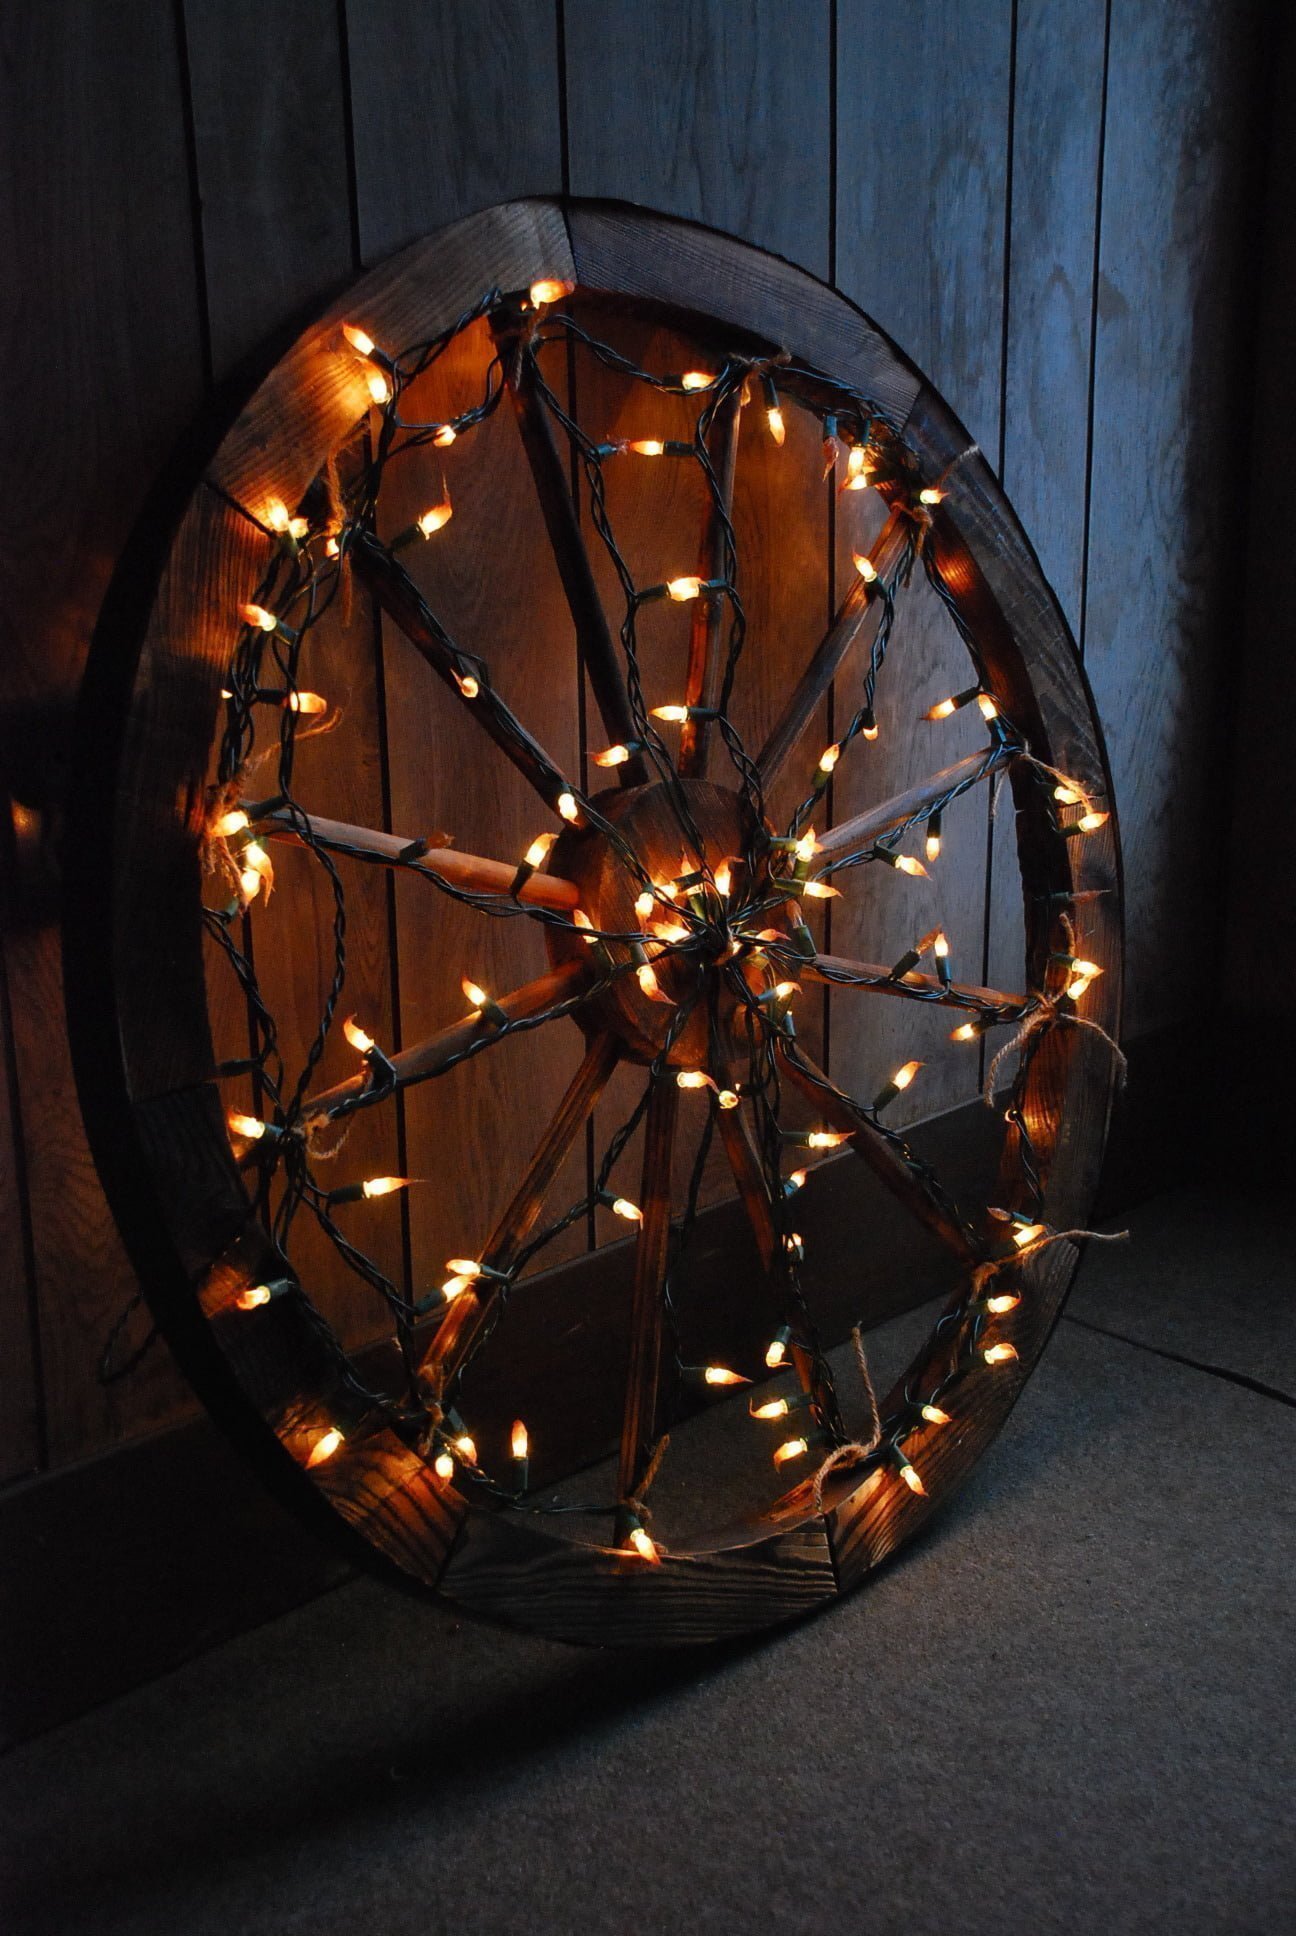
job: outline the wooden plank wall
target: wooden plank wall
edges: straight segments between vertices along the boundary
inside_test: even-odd
[[[623,197],[718,225],[787,255],[857,298],[931,374],[1008,482],[1084,647],[1115,760],[1130,878],[1131,1027],[1144,1032],[1176,1019],[1193,998],[1167,962],[1218,948],[1219,717],[1245,467],[1227,447],[1249,413],[1248,210],[1257,185],[1257,9],[1225,0],[959,0],[905,8],[853,0],[139,0],[124,10],[49,0],[0,18],[7,195],[0,222],[7,291],[1,382],[9,434],[1,528],[0,746],[14,819],[5,825],[6,917],[0,996],[0,1480],[60,1467],[175,1421],[190,1406],[162,1351],[109,1392],[95,1378],[99,1347],[131,1284],[81,1133],[61,1017],[55,852],[70,717],[91,626],[112,567],[154,473],[205,394],[348,275],[421,232],[497,199],[540,191]],[[951,890],[959,924],[989,963],[1007,960],[1014,930],[999,832],[972,816],[958,831]],[[929,610],[913,617],[913,648],[934,687],[943,677],[949,641]],[[851,1023],[834,1016],[834,1067],[850,1078]],[[977,1080],[971,1063],[924,1106],[961,1101]],[[847,946],[877,911],[863,903],[835,938]],[[918,756],[902,733],[882,761]],[[352,785],[381,794],[380,776],[358,770]]]

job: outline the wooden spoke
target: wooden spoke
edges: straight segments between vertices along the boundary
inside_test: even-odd
[[[647,1108],[640,1203],[642,1221],[637,1242],[632,1300],[630,1349],[618,1468],[618,1498],[623,1501],[633,1495],[655,1443],[665,1283],[671,1222],[671,1174],[679,1092],[670,1070],[657,1079]]]
[[[704,707],[714,703],[720,636],[727,606],[720,597],[698,599],[693,608],[684,702],[687,707]],[[710,433],[709,450],[725,518],[731,516],[740,432],[743,388],[740,384],[720,407]],[[708,498],[697,575],[706,581],[724,577],[724,524],[716,503]],[[682,777],[695,777],[705,772],[710,721],[688,718],[682,725],[677,769]]]
[[[480,1261],[498,1271],[510,1270],[535,1227],[547,1197],[574,1142],[594,1108],[618,1060],[619,1049],[611,1031],[593,1037],[578,1070],[533,1155],[515,1193],[486,1244]],[[423,1360],[422,1372],[443,1391],[458,1370],[494,1309],[499,1289],[487,1279],[461,1293],[446,1313]]]
[[[1014,747],[993,745],[930,776],[909,789],[825,831],[818,839],[818,853],[832,856],[867,847],[889,831],[908,822],[922,819],[940,802],[973,786],[1014,756]]]
[[[410,577],[397,560],[374,541],[362,538],[353,545],[350,555],[384,610],[431,667],[458,695],[460,659],[452,640],[436,620]],[[559,769],[495,691],[484,687],[473,699],[463,698],[464,707],[551,807],[568,783]]]
[[[434,848],[407,861],[403,858],[413,843],[412,837],[390,834],[310,815],[305,817],[312,840],[331,852],[377,864],[403,864],[414,870],[440,878],[451,886],[468,892],[509,897],[517,872],[516,866],[462,852],[452,847]],[[557,912],[571,912],[579,903],[579,891],[574,884],[560,877],[536,871],[521,885],[515,897],[525,905],[544,907]],[[272,838],[296,841],[301,839],[287,810],[279,810],[259,822],[259,831]]]
[[[908,1166],[886,1137],[832,1085],[829,1078],[797,1047],[780,1047],[780,1058],[787,1075],[831,1127],[851,1133],[851,1147],[924,1226],[940,1239],[966,1266],[978,1261],[968,1236],[955,1216]]]
[[[307,1100],[302,1111],[302,1122],[307,1128],[356,1108],[368,1095],[390,1094],[438,1075],[468,1052],[508,1034],[473,1011],[419,1043],[391,1057],[396,1080],[385,1090],[374,1090],[367,1070]],[[551,1008],[564,1013],[579,1000],[589,982],[592,971],[586,962],[577,960],[559,966],[499,999],[498,1006],[511,1023],[543,1016]]]
[[[723,1146],[755,1237],[760,1256],[767,1272],[772,1271],[776,1260],[778,1235],[772,1213],[766,1180],[751,1127],[744,1110],[740,1108],[717,1112]],[[794,1342],[791,1354],[795,1371],[804,1390],[809,1391],[813,1388],[813,1360],[802,1344]]]
[[[871,647],[885,608],[881,587],[891,581],[899,567],[913,530],[911,521],[898,511],[892,511],[870,555],[878,575],[877,583],[868,584],[858,575],[840,606],[835,621],[816,650],[760,752],[756,762],[767,790],[792,753],[845,659],[857,643]]]
[[[491,324],[550,542],[573,621],[579,651],[609,743],[624,743],[636,738],[636,729],[624,677],[585,545],[564,462],[558,450],[547,413],[536,392],[529,359],[522,353],[522,341],[517,329]],[[643,785],[649,776],[642,756],[635,754],[615,771],[625,786]]]
[[[1018,1012],[1025,1009],[1027,997],[980,986],[953,982],[945,984],[937,977],[914,970],[898,979],[892,977],[890,969],[884,966],[851,960],[833,955],[821,954],[805,962],[800,970],[803,978],[835,986],[856,987],[887,995],[924,999],[943,1005],[976,1009],[992,1007]]]

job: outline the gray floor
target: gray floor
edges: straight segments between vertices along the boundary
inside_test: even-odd
[[[590,1656],[472,1626],[366,1583],[354,1584],[22,1749],[0,1766],[10,1932],[418,1936],[700,1930],[971,1936],[971,1932],[1276,1931],[1295,1926],[1290,1580],[1296,1326],[1286,1224],[1272,1207],[1184,1195],[1136,1213],[1132,1247],[1093,1247],[1072,1309],[1006,1432],[930,1535],[851,1601],[771,1642],[707,1658]]]

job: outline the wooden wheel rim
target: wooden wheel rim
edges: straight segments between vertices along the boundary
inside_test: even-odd
[[[294,505],[358,417],[355,363],[338,354],[339,323],[355,313],[394,344],[445,329],[489,288],[525,289],[540,275],[679,311],[681,290],[716,292],[711,327],[793,350],[799,361],[877,400],[928,476],[949,477],[932,537],[943,576],[1034,756],[1112,796],[1095,710],[1064,621],[1011,508],[960,423],[894,346],[844,297],[755,249],[698,227],[611,205],[534,201],[501,205],[440,231],[365,275],[289,348],[235,419],[164,479],[116,576],[95,638],[83,701],[69,852],[65,978],[78,1083],[97,1161],[154,1314],[199,1394],[283,1496],[367,1563],[469,1607],[571,1641],[639,1643],[712,1639],[773,1625],[845,1592],[922,1525],[998,1431],[1056,1322],[1078,1259],[1073,1243],[1057,1242],[1016,1268],[1024,1306],[1014,1331],[1018,1362],[971,1391],[950,1425],[918,1437],[928,1489],[920,1497],[879,1466],[830,1474],[819,1513],[804,1483],[767,1515],[647,1566],[467,1500],[390,1433],[375,1433],[339,1468],[303,1471],[301,1430],[336,1380],[318,1339],[288,1302],[256,1336],[221,1319],[222,1286],[257,1279],[272,1257],[248,1212],[214,1083],[198,911],[207,754],[228,652],[228,612],[253,592],[269,543],[237,506],[262,515],[268,491]],[[1114,817],[1088,839],[1063,841],[1039,825],[1038,787],[1016,764],[1012,773],[1030,946],[1048,951],[1047,898],[1086,896],[1085,948],[1105,969],[1085,1013],[1112,1032],[1120,1014],[1120,880]],[[1089,1031],[1055,1028],[1031,1065],[1030,1104],[1048,1137],[1044,1214],[1055,1231],[1083,1225],[1096,1184],[1112,1091],[1110,1055]]]

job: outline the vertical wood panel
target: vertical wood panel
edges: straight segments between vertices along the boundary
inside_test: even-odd
[[[900,11],[874,0],[844,0],[839,9],[838,77],[837,276],[839,284],[916,360],[995,463],[1000,433],[1002,315],[1011,29],[1011,0],[957,0],[954,5]],[[934,726],[918,717],[931,703],[969,684],[967,653],[919,575],[899,600],[896,631],[878,687],[879,739],[843,759],[834,787],[834,818],[844,818],[984,744],[984,728],[974,708]],[[943,852],[929,885],[874,865],[838,878],[845,898],[832,906],[834,950],[864,960],[892,961],[938,921],[947,929],[959,976],[978,979],[984,941],[986,820],[983,800],[975,794],[957,803],[945,819]],[[888,1115],[895,1122],[921,1117],[965,1099],[977,1082],[976,1055],[948,1042],[949,1017],[839,991],[832,1001],[832,1074],[842,1084],[867,1098],[904,1059],[919,1057],[929,1064]],[[864,495],[842,501],[842,571],[866,514]],[[846,718],[856,702],[853,689],[837,697],[837,716]]]
[[[1062,10],[1042,0],[1018,0],[1011,184],[1011,225],[1005,349],[1003,481],[1077,639],[1082,623],[1086,518],[1090,374],[1100,156],[1102,143],[1107,0],[1082,0]],[[995,825],[987,980],[994,986],[1017,987],[1024,957],[1024,925],[1010,800],[1005,798]]]
[[[5,616],[1,635],[7,754],[18,754],[41,792],[27,804],[54,810],[74,696],[94,619],[113,564],[158,465],[201,395],[201,349],[181,87],[173,10],[166,0],[147,0],[123,10],[55,2],[3,12],[4,174],[10,186],[0,216],[0,248],[10,276],[2,375],[7,442],[0,562]],[[27,923],[21,910],[7,947],[30,1188],[51,1458],[56,1462],[92,1452],[127,1432],[161,1423],[190,1402],[160,1349],[128,1385],[104,1393],[95,1375],[107,1326],[134,1286],[83,1137],[64,1033],[57,933],[47,912]]]
[[[275,10],[275,34],[292,58],[267,58],[265,11],[250,1],[186,0],[185,15],[212,357],[216,376],[336,283],[354,263],[337,9],[331,0],[293,0]],[[385,797],[375,624],[371,599],[360,591],[335,603],[310,635],[301,681],[330,700],[336,724],[324,735],[300,734],[294,788],[309,811],[354,824],[383,827]],[[323,870],[303,851],[280,845],[275,852],[276,892],[250,914],[259,984],[277,1024],[290,1082],[301,1068],[329,993],[334,961],[332,888]],[[341,862],[347,900],[346,983],[337,1021],[312,1086],[320,1089],[355,1072],[356,1057],[341,1038],[340,1018],[355,1011],[378,1040],[391,1046],[394,1027],[388,936],[391,884],[382,873]],[[347,1268],[307,1212],[295,1222],[290,1253],[306,1287],[349,1345],[384,1328],[381,1302]],[[391,1108],[362,1114],[335,1160],[318,1168],[321,1182],[399,1171],[396,1113]],[[403,1202],[358,1205],[344,1213],[345,1232],[398,1284],[404,1280]],[[268,707],[259,722],[259,757],[246,785],[254,797],[274,793],[276,721]],[[228,976],[212,986],[219,1001]]]
[[[213,374],[219,379],[250,350],[341,279],[352,265],[351,224],[336,0],[278,0],[270,14],[260,0],[183,0],[199,190]]]
[[[738,8],[724,0],[678,0],[668,8],[644,6],[637,0],[569,0],[565,8],[571,193],[621,198],[720,226],[826,276],[830,263],[827,214],[831,161],[829,150],[829,10],[826,0],[765,0],[757,7]]]
[[[1233,653],[1240,517],[1238,435],[1251,399],[1244,371],[1249,338],[1240,308],[1251,286],[1248,255],[1253,145],[1245,104],[1253,95],[1255,42],[1253,10],[1206,0],[1118,0],[1113,9],[1096,348],[1094,451],[1086,658],[1108,740],[1120,805],[1128,900],[1127,1028],[1138,1031],[1191,1012],[1198,998],[1189,976],[1165,972],[1171,959],[1211,959],[1220,949],[1218,876],[1225,739],[1224,655]]]
[[[425,232],[496,201],[558,190],[562,186],[556,19],[553,0],[472,0],[346,0],[359,221],[364,261],[371,262]]]

